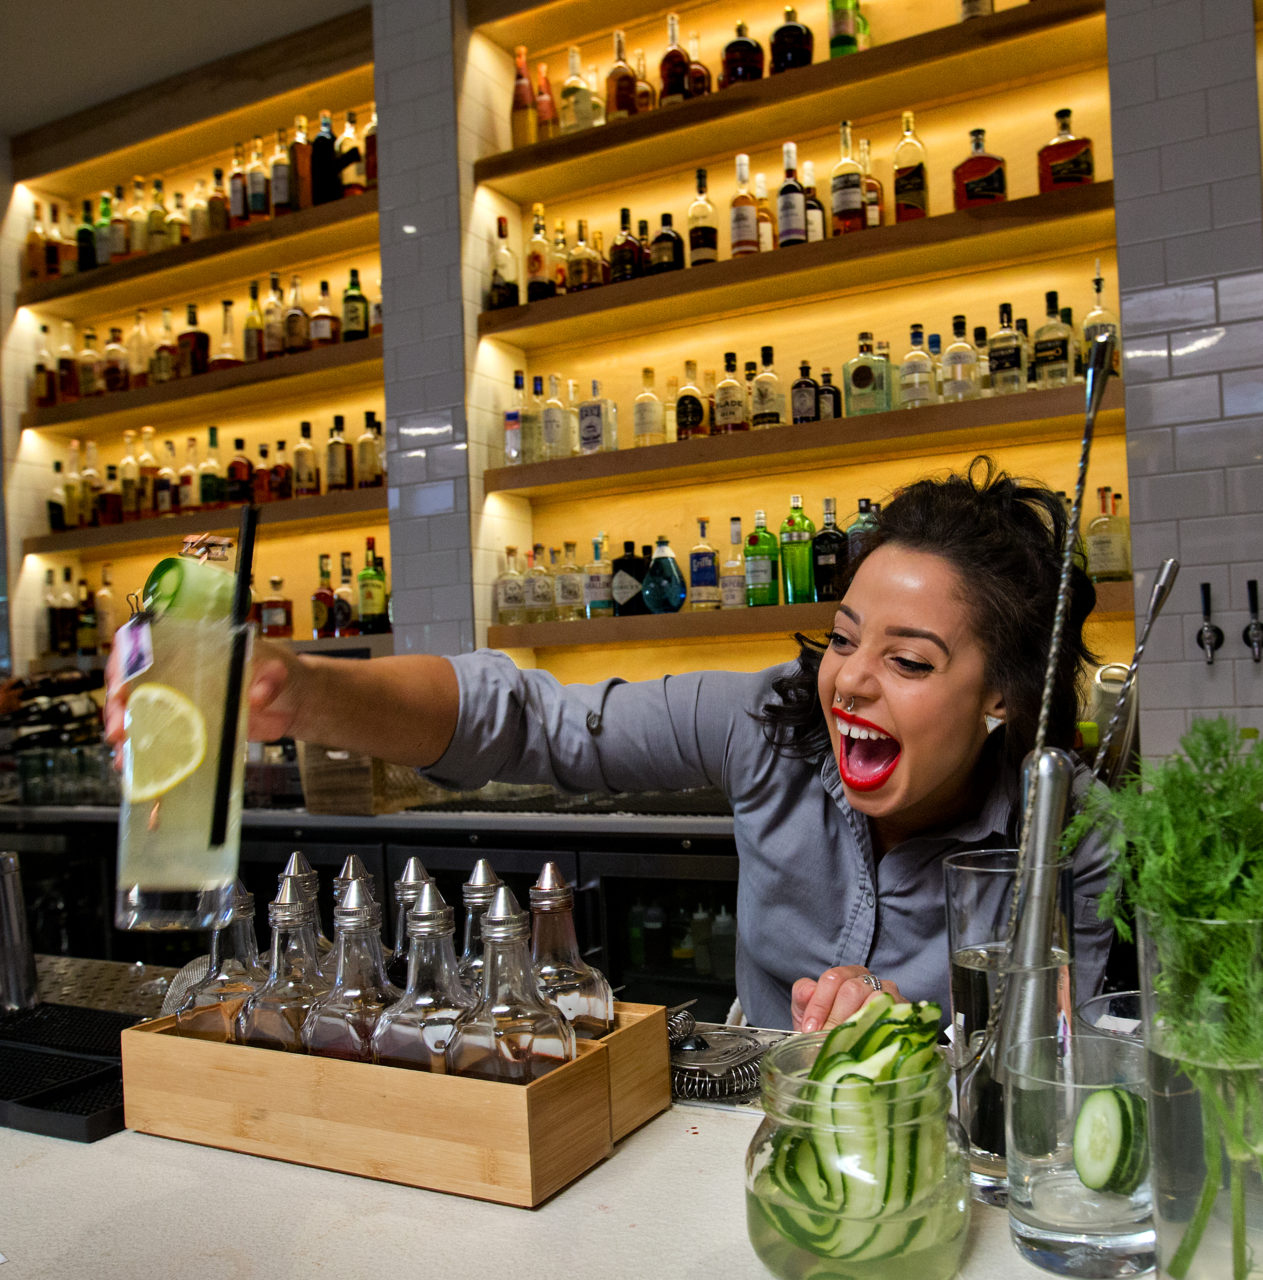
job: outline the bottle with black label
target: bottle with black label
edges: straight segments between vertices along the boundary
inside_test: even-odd
[[[716,262],[718,254],[718,229],[714,205],[708,200],[707,170],[700,168],[696,171],[697,195],[688,211],[689,258],[691,267]]]
[[[896,223],[928,217],[928,180],[925,148],[915,133],[913,112],[905,110],[902,114],[902,135],[893,152],[894,194]]]
[[[1066,386],[1070,381],[1073,370],[1071,348],[1073,337],[1072,329],[1061,321],[1058,304],[1058,292],[1054,290],[1046,292],[1046,323],[1036,331],[1034,343],[1036,382],[1039,388]]]
[[[631,616],[648,614],[649,610],[643,598],[642,590],[645,575],[649,566],[649,557],[637,556],[635,542],[627,539],[624,543],[624,553],[612,561],[611,591],[613,599],[615,616]]]
[[[783,147],[784,180],[778,191],[777,208],[780,248],[807,242],[806,201],[805,192],[797,176],[797,145],[788,141]]]
[[[985,142],[985,129],[974,129],[970,131],[971,154],[953,169],[954,207],[960,210],[1006,201],[1007,197],[1005,163],[1003,158],[987,153]]]
[[[848,562],[848,538],[836,525],[836,498],[826,497],[823,501],[823,525],[812,539],[811,547],[814,599],[821,603],[835,603],[841,598],[842,590],[841,575]]]
[[[1026,353],[1021,333],[1013,326],[1012,307],[1010,303],[1001,303],[999,309],[999,327],[988,337],[987,346],[991,389],[993,394],[1002,395],[1025,391],[1027,384]]]
[[[832,371],[828,368],[821,368],[821,382],[818,388],[819,419],[824,420],[831,420],[843,418],[841,389],[834,385],[832,379]]]
[[[673,226],[673,216],[669,213],[662,213],[660,230],[653,240],[650,249],[649,262],[647,274],[655,274],[685,268],[685,257],[684,240]]]
[[[810,364],[804,361],[800,366],[800,375],[791,386],[791,416],[794,423],[812,422],[820,419],[820,388],[811,376]]]
[[[676,416],[677,440],[708,435],[710,426],[708,401],[698,386],[696,361],[689,360],[685,362],[685,382],[678,392],[675,404]]]

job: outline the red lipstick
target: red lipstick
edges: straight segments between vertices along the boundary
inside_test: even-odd
[[[857,771],[858,759],[854,767],[848,759],[848,743],[856,741],[843,734],[839,745],[838,760],[840,774],[846,786],[856,791],[864,792],[873,791],[883,786],[893,773],[901,757],[902,750],[897,740],[879,725],[844,711],[834,706],[831,711],[839,721],[868,729],[876,730],[887,737],[894,745],[894,754],[876,769],[866,768],[861,772]]]

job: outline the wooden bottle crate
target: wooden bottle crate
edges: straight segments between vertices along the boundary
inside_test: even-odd
[[[177,1034],[174,1016],[141,1024],[122,1033],[125,1122],[129,1128],[161,1136],[519,1206],[534,1207],[610,1154],[613,1143],[670,1105],[669,1055],[664,1008],[658,1006],[617,1004],[615,1031],[599,1042],[579,1041],[579,1057],[526,1086],[260,1049]]]

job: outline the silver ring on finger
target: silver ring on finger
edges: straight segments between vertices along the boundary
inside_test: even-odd
[[[861,981],[875,992],[880,992],[883,988],[881,979],[871,973],[866,973],[861,976]]]

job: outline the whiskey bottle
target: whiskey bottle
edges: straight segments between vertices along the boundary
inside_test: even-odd
[[[800,365],[800,376],[792,383],[790,398],[792,423],[814,422],[820,419],[820,387],[811,377],[811,368],[809,363],[803,361]]]
[[[223,170],[217,167],[213,171],[213,184],[211,192],[206,201],[206,211],[208,230],[208,236],[218,235],[228,231],[230,227],[229,197],[223,183]],[[134,237],[136,222],[131,218],[129,210],[129,219]]]
[[[960,210],[1006,201],[1007,192],[1004,160],[987,152],[985,146],[985,129],[972,129],[970,133],[971,152],[968,157],[953,169],[954,208]]]
[[[110,221],[110,253],[111,261],[116,262],[124,260],[130,256],[129,227],[124,201],[124,195],[122,185],[115,185]],[[200,184],[204,191],[204,181]]]
[[[685,268],[685,250],[683,238],[674,230],[672,214],[663,212],[659,231],[652,241],[647,274],[651,275]]]
[[[515,76],[512,94],[511,119],[511,131],[512,147],[517,148],[534,144],[537,140],[537,130],[538,126],[535,99],[527,62],[527,48],[523,44],[515,47]]]
[[[162,179],[155,177],[152,187],[151,202],[147,212],[148,253],[159,252],[169,246],[167,220],[168,212],[164,204],[164,191]]]
[[[378,558],[375,552],[375,538],[370,536],[366,538],[366,549],[365,566],[357,573],[357,595],[360,633],[366,635],[387,633],[391,629],[387,613],[386,586],[384,574],[378,566]]]
[[[967,336],[966,316],[956,314],[953,318],[953,340],[943,353],[940,395],[944,403],[978,398],[980,391],[980,377],[977,351]]]
[[[96,234],[92,216],[92,205],[90,200],[83,200],[82,205],[82,220],[76,232],[77,260],[77,269],[79,274],[97,267]]]
[[[137,499],[138,516],[143,519],[156,515],[156,500],[155,491],[159,467],[159,463],[154,451],[155,445],[155,432],[153,427],[147,426],[141,428],[141,443],[137,461],[138,476]]]
[[[1096,260],[1093,284],[1094,288],[1094,304],[1084,320],[1082,335],[1084,349],[1089,350],[1099,336],[1107,333],[1112,334],[1115,342],[1112,363],[1113,373],[1119,374],[1121,367],[1121,351],[1119,327],[1116,317],[1109,309],[1104,306],[1102,294],[1104,281],[1100,269],[1100,261],[1099,256]]]
[[[785,604],[809,603],[815,600],[813,573],[812,540],[816,531],[814,524],[803,510],[801,495],[791,495],[791,508],[780,526],[779,545]]]
[[[642,391],[636,396],[634,404],[634,447],[642,447],[662,444],[666,442],[663,406],[654,390],[655,373],[653,368],[646,367],[642,369]]]
[[[779,231],[779,247],[785,247],[806,243],[807,237],[805,192],[797,177],[797,148],[794,142],[786,142],[783,147],[784,180],[778,191],[777,207]]]
[[[639,241],[631,232],[631,217],[629,209],[623,207],[620,211],[620,231],[610,248],[609,259],[611,281],[619,282],[636,278],[644,274],[644,256]]]
[[[226,504],[225,485],[218,457],[218,427],[213,425],[208,428],[208,443],[207,456],[198,464],[198,490],[197,505],[203,510],[219,508]]]
[[[700,168],[696,171],[697,195],[688,210],[689,257],[690,267],[717,261],[718,245],[718,228],[714,207],[707,197],[707,170]]]
[[[105,389],[101,357],[95,348],[96,336],[94,329],[89,328],[84,331],[84,346],[77,356],[77,376],[80,397],[85,399],[104,394]]]
[[[814,42],[811,30],[799,20],[794,7],[786,6],[784,12],[784,23],[774,31],[771,41],[770,74],[775,75],[787,70],[811,65]]]
[[[765,511],[755,510],[755,529],[747,536],[745,548],[745,574],[747,607],[777,605],[779,601],[779,580],[778,569],[779,547],[778,539],[767,530]]]
[[[1062,187],[1087,184],[1094,180],[1094,166],[1091,139],[1075,136],[1071,131],[1071,110],[1062,109],[1055,112],[1058,134],[1038,152],[1039,192],[1045,193]]]
[[[689,73],[689,58],[679,43],[679,17],[671,12],[668,16],[668,35],[667,48],[660,62],[661,91],[659,97],[659,106],[663,108],[680,104],[690,96]]]
[[[614,1029],[614,1005],[612,991],[604,976],[582,959],[575,931],[573,915],[574,893],[555,862],[548,861],[529,892],[533,920],[532,949],[532,971],[540,992],[560,1010],[578,1039],[597,1039]]]
[[[283,578],[273,575],[269,580],[269,591],[262,601],[260,615],[261,620],[260,635],[269,638],[293,638],[293,610],[292,601],[283,594]]]
[[[748,190],[749,178],[749,156],[740,153],[736,158],[736,191],[731,201],[730,218],[731,257],[738,257],[757,253],[760,249],[760,239],[757,200]]]
[[[177,341],[177,361],[176,376],[182,378],[199,375],[208,371],[210,342],[209,335],[198,327],[197,308],[195,304],[188,304],[186,310],[186,327],[179,333]]]
[[[269,461],[269,446],[261,441],[258,445],[258,459],[254,466],[252,478],[253,502],[257,505],[269,504],[274,498],[272,487],[271,465]]]
[[[737,22],[735,38],[727,44],[723,51],[719,84],[721,90],[736,83],[763,79],[764,69],[764,52],[758,41],[749,36],[746,22]]]
[[[687,586],[666,535],[660,534],[657,539],[642,587],[642,594],[649,612],[657,614],[679,612],[687,598]]]
[[[887,380],[888,364],[873,355],[873,334],[866,332],[859,334],[859,352],[845,365],[843,382],[846,417],[887,411],[890,407],[889,384]]]
[[[532,235],[526,250],[527,302],[535,302],[555,295],[556,288],[551,269],[549,243],[547,239],[543,204],[535,203],[532,210],[533,224]]]
[[[365,428],[356,441],[354,474],[357,489],[382,487],[383,477],[380,462],[378,434],[375,429],[375,414],[371,411],[365,411]]]
[[[778,247],[778,240],[776,216],[769,204],[765,178],[761,172],[755,175],[755,190],[757,229],[760,252],[768,252]]]
[[[603,285],[602,257],[588,241],[588,222],[579,218],[575,246],[570,250],[567,262],[567,292],[578,292]]]
[[[179,509],[179,485],[174,444],[170,439],[163,443],[162,461],[157,473],[154,484],[154,495],[155,509],[157,516],[175,516]]]
[[[354,487],[354,471],[351,447],[344,437],[344,415],[334,415],[325,452],[325,491],[330,492],[348,490]]]
[[[363,151],[359,143],[355,128],[357,121],[356,112],[348,110],[345,116],[343,133],[338,138],[336,146],[337,165],[342,187],[341,196],[353,196],[363,194],[366,188],[366,181]]]
[[[173,248],[189,242],[191,238],[191,227],[190,220],[184,206],[182,192],[175,192],[173,196],[173,209],[165,218],[166,235],[166,247]]]
[[[820,603],[835,603],[842,598],[842,574],[848,563],[848,538],[836,525],[836,498],[826,496],[823,500],[823,524],[811,541],[811,552],[814,599]]]
[[[773,368],[773,347],[764,345],[761,349],[762,367],[753,383],[753,401],[751,419],[752,428],[758,430],[782,425],[780,381]]]
[[[199,467],[196,438],[190,435],[186,440],[186,459],[179,471],[177,481],[178,506],[181,513],[185,514],[197,511],[200,505],[199,498]]]
[[[358,269],[351,267],[347,286],[343,293],[342,306],[341,341],[346,342],[367,339],[370,331],[370,310],[368,301],[361,287]]]
[[[614,63],[606,78],[605,110],[607,123],[623,119],[637,113],[636,90],[636,76],[626,58],[625,32],[617,29],[614,33]]]
[[[340,585],[335,589],[334,616],[335,635],[339,637],[355,636],[359,634],[359,625],[355,594],[352,587],[353,569],[351,551],[342,551],[340,555]]]
[[[1004,395],[1022,392],[1027,389],[1027,365],[1025,347],[1020,333],[1013,327],[1011,303],[1002,303],[999,307],[999,327],[988,338],[988,359],[992,394]]]
[[[287,500],[293,497],[293,470],[286,454],[286,440],[278,440],[274,459],[271,469],[270,486],[273,500]]]
[[[552,621],[555,615],[555,594],[553,581],[547,564],[544,543],[535,543],[528,555],[527,571],[524,581],[527,622],[532,623]]]
[[[127,215],[129,226],[129,243],[132,254],[137,255],[148,253],[148,215],[145,203],[145,192],[143,179],[138,177],[133,180],[133,193],[132,202],[128,208]]]
[[[187,211],[190,241],[198,242],[209,237],[211,233],[210,227],[209,210],[205,180],[200,178],[195,181],[193,194],[189,201]]]
[[[860,46],[861,26],[861,17],[858,0],[829,0],[828,6],[830,39],[830,58],[837,57],[857,52]]]
[[[569,71],[561,91],[560,104],[560,133],[564,135],[581,131],[593,127],[593,107],[591,90],[581,71],[579,47],[571,46],[568,51]]]
[[[342,178],[336,140],[333,133],[331,111],[321,110],[319,129],[311,144],[311,162],[312,204],[318,205],[335,201],[341,198],[343,191]]]
[[[1046,322],[1035,332],[1034,343],[1036,382],[1040,388],[1063,386],[1070,382],[1073,367],[1071,347],[1074,339],[1071,329],[1059,319],[1058,294],[1055,290],[1046,292]]]
[[[97,216],[94,226],[97,266],[107,265],[111,262],[112,248],[111,219],[111,204],[109,192],[101,192]]]
[[[248,189],[245,170],[244,147],[243,143],[235,143],[229,178],[229,221],[231,230],[247,225],[250,219]]]
[[[295,497],[318,496],[321,490],[319,469],[316,462],[315,450],[311,444],[311,423],[303,420],[300,424],[300,440],[294,451],[293,462],[293,488]]]
[[[288,302],[284,315],[284,352],[291,354],[309,350],[311,345],[309,316],[302,304],[301,277],[295,273],[291,278],[291,283]]]
[[[364,156],[366,188],[371,191],[378,187],[378,172],[377,139],[378,121],[375,103],[371,103],[370,108],[370,120],[364,131]]]
[[[864,229],[879,227],[884,223],[883,200],[884,196],[882,184],[871,175],[871,147],[869,139],[861,139],[859,143],[859,161],[863,170],[864,212]]]
[[[928,180],[925,148],[915,133],[913,112],[905,110],[902,114],[902,135],[895,148],[893,156],[895,220],[901,222],[928,217]]]
[[[699,539],[689,554],[689,608],[694,611],[709,611],[718,609],[721,603],[720,594],[718,554],[706,539],[709,517],[698,517]]]
[[[542,142],[557,137],[559,130],[559,116],[558,105],[552,91],[546,63],[540,62],[536,69],[536,97],[537,139]]]
[[[497,233],[496,246],[493,254],[490,287],[487,306],[490,311],[519,305],[518,263],[510,246],[508,236],[508,219],[501,215],[497,220]]]
[[[286,337],[285,308],[282,297],[279,273],[273,272],[270,278],[270,292],[262,313],[262,350],[263,358],[268,359],[284,354]]]
[[[1129,523],[1121,516],[1114,514],[1110,486],[1098,487],[1099,513],[1089,523],[1085,540],[1089,574],[1094,582],[1130,580],[1132,574]]]
[[[310,316],[308,329],[312,347],[318,347],[338,344],[341,333],[341,319],[331,310],[331,299],[328,281],[321,280],[319,302]]]
[[[294,210],[310,207],[312,203],[312,183],[311,144],[307,134],[308,118],[300,114],[295,117],[294,133],[289,145],[291,200],[291,205]]]
[[[585,564],[583,570],[584,581],[583,586],[585,615],[588,619],[613,616],[614,608],[612,593],[612,565],[603,552],[605,534],[599,534],[592,540],[593,550],[592,560]]]
[[[253,498],[253,465],[245,454],[245,438],[234,438],[235,453],[227,464],[225,494],[227,502],[231,504],[248,504]]]
[[[635,54],[636,80],[635,92],[636,96],[636,110],[638,114],[646,113],[658,109],[657,91],[647,79],[647,74],[645,54],[643,49],[636,49]]]
[[[685,385],[679,389],[676,399],[676,439],[683,440],[709,434],[709,424],[708,405],[697,383],[697,362],[689,359],[685,364]]]
[[[105,483],[97,499],[98,518],[96,522],[100,525],[119,525],[122,521],[122,500],[118,477],[118,467],[109,463],[106,467],[106,476]]]
[[[812,161],[804,161],[802,167],[802,183],[804,191],[804,197],[808,243],[826,239],[826,216],[824,207],[817,194],[815,167]]]
[[[720,588],[721,608],[725,610],[747,607],[745,565],[742,550],[741,517],[730,517],[730,547],[720,570]]]
[[[312,638],[332,637],[334,633],[334,600],[331,577],[331,557],[327,554],[320,554],[318,558],[318,587],[311,597],[312,613]]]
[[[285,128],[277,128],[275,146],[269,160],[268,173],[270,197],[270,213],[274,217],[293,211],[291,175],[291,161]]]
[[[692,98],[707,96],[712,92],[712,79],[710,71],[700,60],[700,38],[698,32],[691,32],[689,39],[688,96]]]

